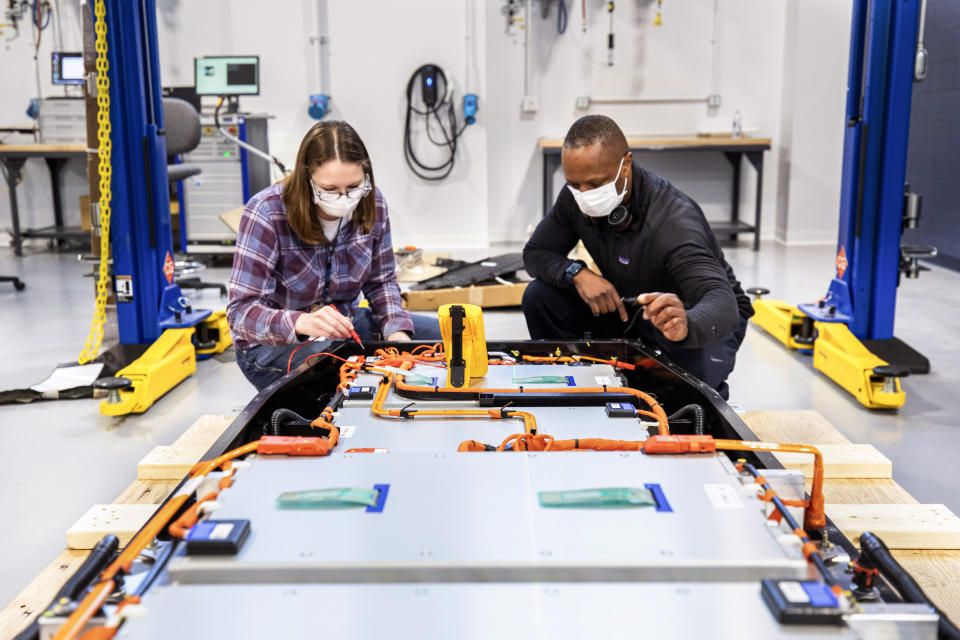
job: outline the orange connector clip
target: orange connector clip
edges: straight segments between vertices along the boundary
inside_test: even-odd
[[[258,442],[257,453],[268,455],[323,456],[328,455],[332,447],[331,442],[325,438],[313,437],[269,436],[262,436]]]
[[[643,452],[650,454],[675,454],[698,453],[707,453],[716,451],[716,445],[712,436],[704,435],[652,435],[643,442]]]

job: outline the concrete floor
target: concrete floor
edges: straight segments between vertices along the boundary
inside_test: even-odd
[[[169,393],[144,415],[117,419],[100,416],[95,400],[83,400],[0,407],[0,509],[6,525],[0,529],[0,604],[5,604],[64,548],[66,530],[91,504],[111,502],[135,477],[136,462],[155,445],[170,443],[200,415],[237,413],[255,394],[236,366],[231,349],[220,358],[199,362],[197,373]],[[917,281],[906,281],[898,294],[897,335],[932,359],[933,373],[903,381],[909,397],[903,410],[886,412],[868,411],[813,368],[810,358],[789,352],[762,331],[750,329],[739,355],[739,362],[731,380],[732,400],[748,410],[816,409],[854,442],[872,443],[893,460],[895,479],[922,502],[943,503],[960,514],[960,464],[960,426],[949,400],[960,386],[960,349],[955,312],[960,306],[960,274],[935,268]],[[34,252],[18,260],[9,249],[0,249],[0,274],[17,274],[28,282],[26,291],[16,293],[9,284],[0,285],[0,330],[7,336],[0,345],[0,389],[24,387],[43,380],[57,363],[75,359],[86,337],[92,310],[92,280],[81,276],[87,269],[71,255]],[[832,273],[835,249],[831,246],[789,248],[767,242],[757,254],[744,245],[726,252],[743,284],[767,286],[776,297],[796,302],[820,297]],[[521,312],[490,310],[485,315],[488,338],[524,339],[528,336]],[[225,303],[213,291],[194,296],[195,306],[219,308]],[[227,281],[228,269],[206,271],[204,279]]]

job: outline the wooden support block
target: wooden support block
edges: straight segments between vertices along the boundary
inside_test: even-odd
[[[160,504],[168,497],[179,483],[180,479],[175,480],[136,480],[122,493],[114,500],[114,504]]]
[[[859,535],[865,531],[870,531],[878,535],[890,549],[936,549],[955,550],[960,549],[960,519],[942,504],[916,504],[912,505],[890,504],[872,504],[834,505],[826,506],[826,513],[838,528],[855,544],[859,545]]]
[[[863,503],[884,504],[918,504],[917,500],[892,479],[830,479],[823,482],[823,493],[827,504],[859,504]],[[808,493],[811,486],[809,477],[806,486]]]
[[[829,479],[873,478],[882,479],[892,478],[892,462],[870,444],[821,444],[816,446],[823,456],[824,468],[824,478]],[[785,468],[801,470],[807,478],[811,478],[813,474],[813,456],[809,454],[779,452],[774,454]]]
[[[764,441],[818,445],[823,444],[851,444],[851,441],[844,436],[818,412],[810,410],[801,411],[765,411],[745,413],[742,418],[747,425],[757,436],[759,440]]]
[[[202,415],[174,442],[174,446],[183,447],[209,449],[233,421],[234,416],[216,415]]]
[[[93,505],[67,532],[67,548],[91,550],[105,535],[112,533],[118,537],[121,547],[125,546],[156,511],[158,505]]]
[[[138,480],[181,480],[201,458],[207,449],[194,447],[183,447],[176,445],[155,447],[137,464],[137,474]]]

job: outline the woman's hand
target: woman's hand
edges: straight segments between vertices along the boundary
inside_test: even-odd
[[[350,319],[344,316],[331,305],[327,305],[313,312],[300,314],[295,323],[295,330],[297,334],[304,335],[315,338],[338,339],[349,339],[353,325]]]
[[[396,342],[406,342],[411,340],[410,336],[406,332],[402,331],[397,331],[387,337],[387,341]]]

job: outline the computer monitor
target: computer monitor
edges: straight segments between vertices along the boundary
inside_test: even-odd
[[[194,87],[198,95],[236,96],[241,95],[259,95],[259,56],[209,56],[195,58],[195,80]]]
[[[51,76],[53,85],[82,85],[84,82],[84,67],[83,54],[79,52],[51,52]]]

